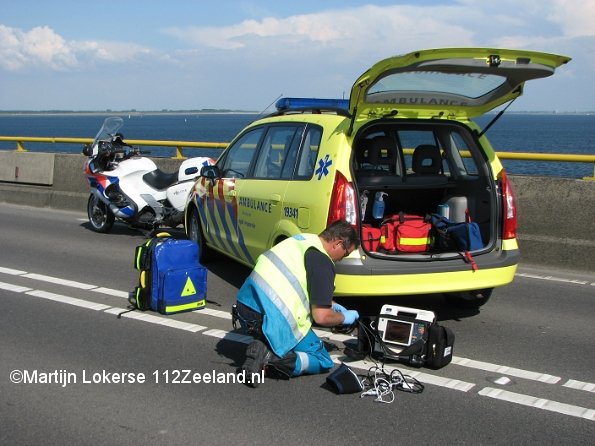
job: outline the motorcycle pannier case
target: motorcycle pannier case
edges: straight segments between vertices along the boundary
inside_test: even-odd
[[[135,263],[135,268],[140,271],[139,284],[130,300],[133,305],[142,310],[151,309],[162,314],[168,314],[199,309],[205,306],[206,302],[207,282],[207,270],[199,262],[199,249],[197,244],[193,241],[185,239],[176,239],[171,237],[166,233],[162,233],[136,248]]]

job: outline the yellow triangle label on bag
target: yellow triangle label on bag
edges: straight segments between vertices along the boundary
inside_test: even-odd
[[[192,295],[197,294],[195,287],[193,283],[190,278],[191,277],[188,277],[183,290],[180,297],[184,297]]]

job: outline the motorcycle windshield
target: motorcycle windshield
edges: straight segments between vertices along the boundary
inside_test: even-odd
[[[123,119],[120,117],[109,117],[104,120],[103,125],[96,136],[94,140],[94,145],[99,141],[111,140],[116,133],[123,125]]]

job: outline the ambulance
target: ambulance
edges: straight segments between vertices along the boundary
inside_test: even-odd
[[[251,267],[260,254],[282,240],[302,232],[319,233],[330,223],[341,218],[351,223],[361,236],[361,246],[336,265],[336,296],[394,296],[442,293],[453,303],[476,308],[489,300],[493,289],[512,282],[520,255],[517,240],[517,208],[511,183],[485,134],[490,124],[482,129],[472,120],[521,96],[525,81],[551,76],[557,68],[570,61],[569,57],[532,51],[482,48],[427,49],[382,60],[363,73],[353,84],[349,100],[282,98],[276,103],[277,112],[249,124],[228,146],[214,165],[204,167],[185,209],[185,232],[200,245],[203,261],[215,251]],[[444,228],[438,227],[440,222],[474,232],[476,243],[468,246],[453,242]]]

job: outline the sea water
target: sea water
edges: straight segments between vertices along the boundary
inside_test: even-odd
[[[588,154],[595,155],[595,114],[558,114],[506,113],[488,130],[487,135],[496,151],[509,152]],[[214,142],[230,142],[243,127],[260,116],[254,113],[134,113],[130,115],[119,113],[124,119],[124,125],[121,130],[126,139],[138,139]],[[108,114],[0,114],[0,136],[32,136],[94,138]],[[594,163],[569,163],[502,160],[509,174],[545,175],[578,178],[593,175]],[[30,151],[80,153],[82,146],[70,144],[28,143],[25,148]],[[218,156],[220,149],[184,149],[185,156]],[[175,148],[148,147],[153,156],[173,157]],[[483,129],[495,115],[489,114],[476,120]],[[16,145],[12,142],[0,142],[0,150],[13,150]]]

